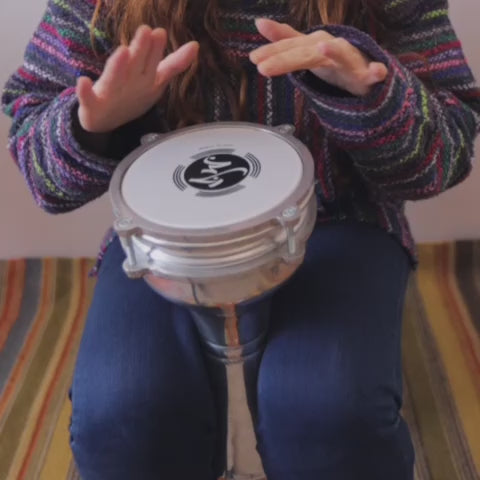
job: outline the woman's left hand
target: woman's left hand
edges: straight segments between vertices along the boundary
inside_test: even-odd
[[[259,33],[272,42],[255,50],[250,53],[250,60],[256,65],[260,74],[269,77],[273,77],[301,70],[309,70],[319,78],[356,96],[362,96],[369,93],[373,85],[384,80],[388,74],[388,69],[383,63],[372,61],[364,54],[344,38],[337,38],[322,30],[307,35],[299,32],[287,25],[267,19],[257,19],[256,24]]]

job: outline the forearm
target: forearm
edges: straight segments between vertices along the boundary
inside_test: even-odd
[[[388,75],[384,82],[375,85],[366,96],[356,97],[338,89],[325,89],[325,84],[305,72],[291,76],[292,80],[305,94],[312,109],[332,140],[352,158],[357,169],[367,181],[388,195],[401,199],[414,199],[432,196],[456,184],[467,175],[471,168],[474,139],[480,126],[480,91],[474,84],[474,80],[445,10],[427,10],[444,0],[423,2],[425,11],[419,16],[411,15],[409,21],[413,22],[388,51],[380,47],[370,36],[351,27],[338,26],[324,27],[334,35],[343,37],[374,60],[385,64],[388,68]],[[414,61],[401,63],[397,55],[411,50],[427,58],[428,66],[435,88],[430,88],[416,75],[424,72],[425,64]],[[444,33],[438,37],[439,28]]]

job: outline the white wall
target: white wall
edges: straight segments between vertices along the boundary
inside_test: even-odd
[[[111,221],[110,207],[107,199],[103,198],[67,215],[55,216],[45,214],[35,206],[22,178],[5,149],[0,149],[0,258],[43,255],[62,256],[95,255],[100,238]],[[409,213],[417,241],[434,241],[458,238],[480,238],[480,216],[478,212],[480,200],[480,170],[477,166],[470,178],[460,186],[436,199],[409,205]],[[4,84],[8,77],[20,63],[25,46],[40,18],[45,6],[45,0],[17,0],[13,2],[2,2],[0,9],[0,46],[0,85]],[[480,57],[478,23],[480,16],[480,2],[476,0],[451,0],[451,15],[471,65],[478,79],[480,79]],[[10,121],[0,114],[0,143],[5,144]],[[480,158],[480,148],[477,148],[477,159]]]
[[[443,240],[480,238],[480,213],[479,209],[480,201],[480,138],[476,144],[476,160],[474,170],[471,176],[459,186],[443,194],[435,199],[409,204],[408,208],[409,216],[417,241],[439,241]],[[450,0],[451,10],[451,18],[462,43],[469,63],[479,83],[480,83],[480,33],[479,29],[480,9],[480,0]]]

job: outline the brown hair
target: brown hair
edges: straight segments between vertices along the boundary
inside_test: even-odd
[[[186,42],[196,39],[201,45],[201,61],[197,62],[186,72],[170,83],[166,108],[168,125],[173,128],[202,122],[205,108],[202,86],[207,78],[212,79],[221,87],[228,99],[234,119],[242,119],[246,102],[246,77],[236,63],[229,58],[220,46],[220,40],[222,35],[218,15],[220,0],[98,0],[92,24],[92,32],[101,17],[106,19],[106,26],[115,44],[129,44],[139,26],[145,24],[154,27],[166,27],[168,34],[167,53],[173,51]],[[362,18],[362,12],[368,11],[370,22],[375,22],[377,0],[287,0],[290,4],[290,24],[295,28],[303,30],[318,24],[348,24],[353,25]]]

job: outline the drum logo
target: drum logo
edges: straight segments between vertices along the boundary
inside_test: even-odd
[[[187,167],[181,165],[175,170],[173,181],[178,188],[183,191],[190,187],[197,190],[197,194],[202,196],[221,195],[229,194],[244,187],[242,183],[248,176],[256,178],[260,173],[261,169],[261,165],[258,159],[252,154],[248,153],[244,156],[235,155],[233,150],[221,149],[223,150],[211,150],[192,157],[194,161]]]

